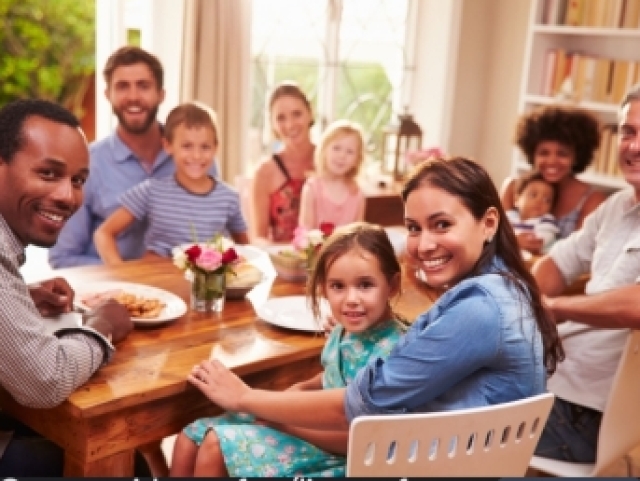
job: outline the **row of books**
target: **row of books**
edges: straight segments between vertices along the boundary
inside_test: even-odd
[[[543,0],[542,23],[548,25],[558,25],[607,28],[640,28],[640,0]]]
[[[584,101],[619,104],[629,88],[640,81],[640,61],[610,59],[577,52],[571,52],[561,48],[547,50],[543,72],[542,84],[540,91],[542,95],[556,97],[580,102]]]
[[[600,146],[588,170],[594,173],[611,176],[621,176],[621,173],[618,161],[618,139],[617,126],[612,124],[606,124],[601,130]]]

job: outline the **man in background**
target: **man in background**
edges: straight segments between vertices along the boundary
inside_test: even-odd
[[[57,104],[39,100],[21,100],[8,104],[0,111],[0,386],[20,404],[36,408],[51,408],[61,403],[103,365],[107,363],[113,352],[112,344],[124,339],[133,328],[127,309],[114,301],[108,301],[95,309],[85,321],[85,325],[52,334],[47,332],[47,317],[69,312],[73,304],[74,292],[64,279],[56,278],[31,286],[26,285],[18,270],[25,260],[26,245],[49,247],[55,243],[61,229],[82,203],[83,187],[88,175],[89,155],[85,138],[75,117]],[[0,412],[0,476],[62,476],[63,453],[61,448],[41,437],[5,413]]]
[[[93,235],[98,226],[119,206],[118,198],[121,193],[149,178],[162,178],[173,174],[175,169],[172,158],[162,148],[162,126],[157,119],[158,108],[166,96],[163,86],[163,68],[157,57],[135,46],[125,46],[113,53],[107,61],[103,73],[106,84],[105,96],[109,101],[118,120],[118,124],[113,134],[90,145],[90,175],[85,186],[85,197],[83,205],[64,227],[55,246],[49,252],[49,261],[54,268],[59,268],[102,263],[93,242]],[[143,238],[147,223],[137,221],[118,238],[118,248],[124,260],[139,259],[144,253]],[[215,175],[215,165],[211,173]]]
[[[540,456],[574,462],[595,463],[599,429],[603,412],[629,331],[640,328],[640,220],[640,83],[628,92],[620,107],[618,156],[621,172],[629,186],[613,194],[586,218],[582,228],[554,245],[549,253],[534,266],[533,273],[545,298],[545,303],[557,321],[566,356],[548,382],[548,389],[556,395],[555,403],[535,453]],[[584,295],[562,296],[563,290],[579,276],[586,273],[591,274]]]

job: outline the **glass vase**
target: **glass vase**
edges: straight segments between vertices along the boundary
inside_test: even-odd
[[[198,312],[221,312],[224,306],[226,286],[226,277],[224,272],[220,273],[214,272],[193,272],[191,288],[191,309]]]

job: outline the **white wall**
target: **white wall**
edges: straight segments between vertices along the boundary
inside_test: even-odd
[[[418,122],[425,132],[425,146],[440,145],[448,154],[470,156],[484,165],[498,187],[510,172],[513,132],[517,115],[527,25],[531,0],[420,0],[418,43],[416,48],[418,59],[411,107]]]
[[[462,0],[419,0],[418,7],[419,18],[417,31],[415,75],[412,87],[410,109],[423,131],[423,145],[427,147],[438,146],[447,149],[450,142],[453,103],[455,99],[455,85],[457,53]]]
[[[166,97],[159,110],[158,119],[165,119],[169,111],[178,104],[180,92],[181,58],[181,42],[175,39],[182,39],[184,16],[184,0],[138,0],[137,8],[145,14],[137,16],[141,24],[134,26],[141,29],[141,47],[157,56],[164,67],[164,87],[166,91]],[[98,75],[96,75],[97,108],[96,117],[96,138],[100,139],[110,134],[117,125],[117,121],[111,113],[111,107],[103,93],[106,87],[101,72],[109,56],[120,47],[126,44],[125,0],[96,0],[96,64]]]
[[[492,15],[490,22],[490,31],[491,35],[488,53],[489,63],[489,77],[486,90],[486,116],[481,122],[483,129],[480,145],[479,158],[483,160],[485,166],[498,186],[502,183],[503,179],[510,174],[513,151],[513,140],[516,121],[518,117],[519,98],[521,85],[521,79],[524,68],[524,55],[531,0],[481,0],[491,3]],[[465,0],[470,3],[476,0]]]

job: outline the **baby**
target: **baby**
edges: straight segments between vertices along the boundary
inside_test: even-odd
[[[554,206],[557,196],[557,189],[555,185],[545,181],[539,172],[533,171],[519,180],[517,191],[517,198],[514,209],[508,210],[506,214],[513,227],[516,236],[524,234],[532,234],[542,241],[541,252],[545,252],[554,242],[559,231],[554,216],[550,213]]]

